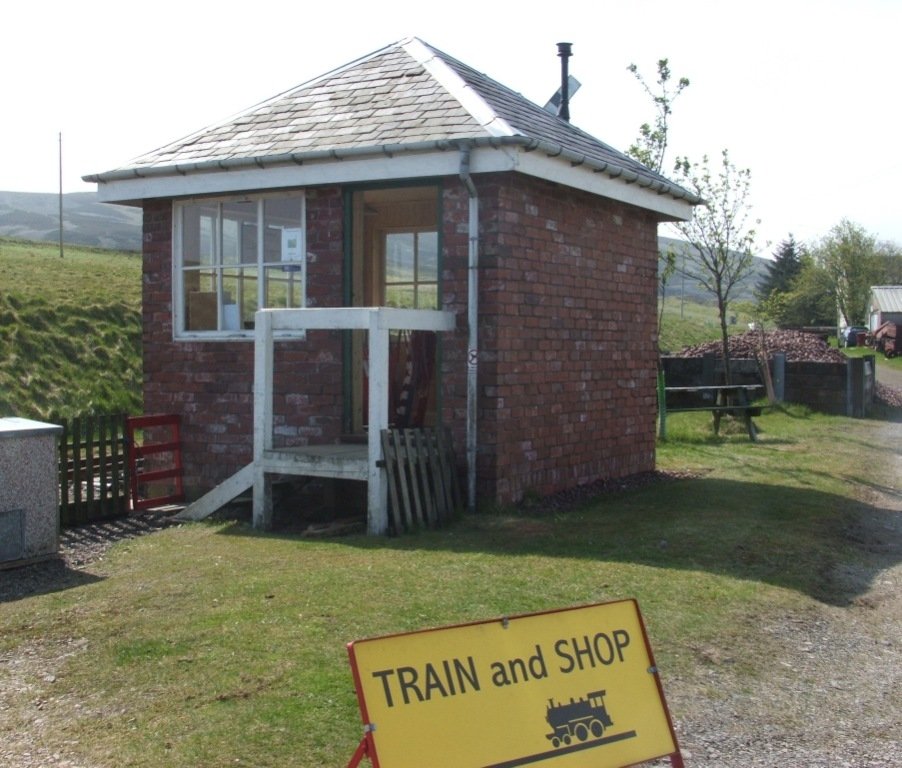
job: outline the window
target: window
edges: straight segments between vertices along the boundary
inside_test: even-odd
[[[306,293],[305,200],[302,194],[184,202],[174,205],[174,325],[176,338],[253,336],[254,315],[259,307],[299,308],[304,306]]]
[[[438,264],[437,231],[407,232],[390,232],[385,235],[385,301],[387,306],[405,308],[438,309]]]

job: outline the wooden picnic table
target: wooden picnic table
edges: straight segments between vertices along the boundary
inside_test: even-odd
[[[719,434],[720,420],[724,413],[739,416],[745,424],[750,440],[756,441],[757,431],[752,418],[761,414],[761,408],[752,404],[754,393],[765,388],[760,384],[737,384],[733,385],[702,385],[683,387],[659,387],[659,437],[666,439],[666,417],[669,412],[711,411],[713,416],[715,434]]]

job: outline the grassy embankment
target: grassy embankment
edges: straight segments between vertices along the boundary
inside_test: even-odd
[[[62,259],[54,244],[0,240],[0,416],[17,416],[44,420],[87,413],[141,412],[140,256],[136,255],[68,246]]]

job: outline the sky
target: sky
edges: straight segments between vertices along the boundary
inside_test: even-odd
[[[800,243],[815,244],[846,218],[880,240],[902,244],[899,137],[902,126],[898,40],[902,25],[901,0],[759,0],[752,2],[601,0],[550,3],[400,0],[384,3],[335,0],[331,3],[215,0],[156,0],[152,3],[20,0],[4,7],[4,40],[0,51],[3,109],[0,121],[0,191],[58,192],[60,135],[64,192],[93,191],[80,177],[120,167],[135,157],[244,110],[265,99],[405,37],[414,35],[543,105],[560,84],[557,42],[573,43],[570,71],[583,85],[571,102],[571,122],[615,148],[625,151],[636,138],[641,124],[655,118],[651,100],[627,68],[633,62],[652,84],[658,59],[667,58],[674,78],[687,77],[691,82],[672,107],[668,164],[679,154],[696,161],[727,149],[734,164],[751,171],[750,222],[756,224],[758,253],[771,254],[791,233]]]

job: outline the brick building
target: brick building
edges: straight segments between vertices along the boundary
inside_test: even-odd
[[[393,422],[449,425],[466,467],[471,502],[516,502],[529,492],[544,495],[585,483],[654,468],[655,411],[657,224],[689,217],[696,200],[691,194],[503,86],[415,38],[383,48],[224,122],[139,158],[126,167],[92,176],[102,200],[143,206],[144,412],[182,414],[186,488],[198,496],[251,462],[254,443],[253,385],[255,316],[262,308],[398,306],[453,312],[455,329],[444,333],[398,333],[392,338],[389,411]],[[366,431],[368,356],[361,331],[316,330],[275,345],[272,379],[273,439],[286,445],[336,444]]]

